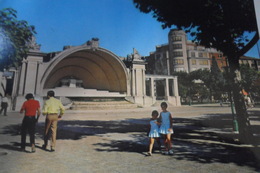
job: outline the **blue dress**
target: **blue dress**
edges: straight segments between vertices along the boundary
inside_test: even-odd
[[[156,124],[157,120],[150,120],[150,127],[151,125],[150,131],[148,136],[152,138],[160,137],[159,130],[159,126]]]
[[[173,134],[173,131],[168,131],[169,128],[171,128],[170,123],[170,112],[166,111],[168,112],[161,112],[160,117],[161,115],[161,123],[159,131],[159,133],[164,134]]]

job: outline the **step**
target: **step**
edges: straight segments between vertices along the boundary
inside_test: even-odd
[[[85,102],[75,101],[77,102],[73,102],[73,105],[69,108],[72,110],[93,110],[116,109],[131,109],[139,107],[135,104],[125,101],[118,101],[100,102]]]
[[[126,104],[134,104],[127,101],[73,101],[73,105],[110,105],[121,104],[119,105]]]

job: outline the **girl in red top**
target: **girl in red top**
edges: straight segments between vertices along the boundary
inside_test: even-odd
[[[25,151],[26,142],[26,138],[27,132],[28,130],[30,137],[31,151],[34,152],[35,152],[35,127],[36,123],[38,120],[41,113],[40,110],[40,106],[39,101],[35,100],[34,99],[33,94],[29,93],[30,94],[27,94],[25,98],[28,100],[24,102],[20,112],[21,113],[25,112],[24,115],[23,122],[22,120],[21,137],[21,150],[24,151]],[[36,116],[36,112],[37,114],[37,119]]]

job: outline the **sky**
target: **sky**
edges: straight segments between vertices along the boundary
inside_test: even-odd
[[[150,52],[155,51],[157,45],[168,43],[168,33],[170,29],[162,29],[162,23],[157,22],[151,15],[142,13],[136,8],[131,0],[0,0],[0,10],[4,8],[14,8],[17,12],[18,20],[25,20],[31,25],[35,26],[37,43],[41,45],[41,51],[46,53],[63,50],[63,46],[67,45],[76,46],[82,45],[93,38],[99,38],[99,43],[100,47],[104,48],[116,54],[116,55],[125,57],[129,54],[133,53],[133,47],[137,50],[141,56],[148,56]],[[257,46],[255,46],[245,55],[252,57],[259,58]]]

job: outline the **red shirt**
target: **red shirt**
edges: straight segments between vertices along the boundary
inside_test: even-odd
[[[25,116],[35,116],[36,114],[37,109],[41,107],[40,106],[39,101],[31,99],[29,100],[28,100],[24,102],[22,107],[21,110],[25,110]]]

